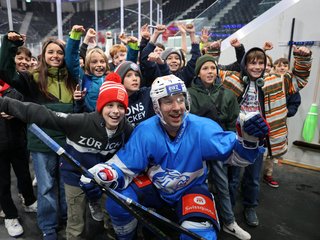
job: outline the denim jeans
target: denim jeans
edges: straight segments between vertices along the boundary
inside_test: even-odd
[[[39,152],[31,152],[32,159],[33,161],[35,174],[38,181],[37,186],[37,194],[38,204],[37,217],[38,225],[43,234],[49,234],[55,232],[58,226],[59,222],[59,218],[66,220],[67,218],[67,207],[65,197],[64,187],[62,179],[59,173],[59,161],[60,157],[55,153],[51,152],[47,153]]]
[[[261,171],[263,163],[263,153],[259,153],[259,154],[254,164],[248,166],[244,168],[244,171],[241,183],[241,187],[243,200],[243,207],[254,207],[258,206],[259,202],[260,180]],[[240,175],[241,167],[229,167],[229,188],[230,192],[231,202],[234,207],[236,199],[236,195],[238,188],[240,179]]]
[[[230,198],[228,181],[227,168],[228,167],[224,166],[222,162],[218,161],[208,161],[208,166],[210,170],[209,173],[208,180],[213,182],[217,192],[216,196],[217,200],[217,204],[219,212],[219,217],[221,217],[223,223],[227,225],[233,223],[235,219]]]

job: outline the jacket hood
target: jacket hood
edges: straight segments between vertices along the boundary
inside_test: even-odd
[[[243,76],[245,76],[249,77],[249,74],[247,73],[246,66],[246,61],[249,53],[253,52],[254,51],[259,51],[263,53],[264,57],[264,69],[260,77],[260,78],[264,76],[266,66],[267,58],[265,52],[264,53],[263,49],[257,47],[253,47],[255,48],[252,48],[246,52],[241,61],[241,66],[240,64],[241,70],[242,77]]]

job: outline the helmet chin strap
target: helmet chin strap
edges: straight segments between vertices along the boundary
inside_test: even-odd
[[[166,129],[171,128],[166,122],[164,119],[162,114],[160,110],[159,112],[156,113],[160,119],[160,120],[162,124],[165,128]],[[179,129],[185,120],[188,114],[189,114],[189,110],[185,110],[181,125],[179,127],[177,130],[179,130]]]

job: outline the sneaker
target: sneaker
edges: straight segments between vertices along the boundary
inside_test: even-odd
[[[32,182],[32,186],[35,187],[37,186],[37,178],[35,176]]]
[[[279,183],[272,178],[272,176],[270,176],[264,175],[263,178],[264,182],[268,184],[270,187],[277,188],[279,187]]]
[[[5,226],[7,230],[9,235],[13,237],[16,237],[22,235],[24,231],[23,230],[23,229],[18,220],[19,219],[5,219]]]
[[[54,233],[43,234],[43,240],[57,240],[58,239],[57,236],[56,232],[52,232]]]
[[[24,206],[24,211],[27,212],[37,212],[37,201],[34,202],[34,203],[28,206]]]
[[[259,225],[259,221],[255,210],[253,207],[246,207],[244,211],[244,215],[246,222],[249,226],[255,227]]]
[[[89,202],[89,207],[91,214],[92,218],[96,221],[103,221],[104,218],[104,214],[101,208],[101,204],[100,206],[99,202]]]
[[[0,216],[1,218],[5,218],[5,212],[4,214],[3,210],[0,211]]]
[[[251,235],[240,227],[237,223],[237,222],[234,221],[234,222],[228,225],[223,224],[223,231],[224,231],[238,238],[239,239],[243,240],[247,240],[251,239]]]

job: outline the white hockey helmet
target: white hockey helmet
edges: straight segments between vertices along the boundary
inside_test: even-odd
[[[155,112],[161,119],[163,122],[163,118],[162,115],[160,111],[159,99],[169,96],[182,93],[185,95],[186,101],[185,103],[186,107],[186,112],[187,114],[190,110],[190,97],[184,82],[179,78],[172,74],[170,75],[164,76],[156,78],[153,83],[151,87],[150,96],[153,103],[153,107]]]

